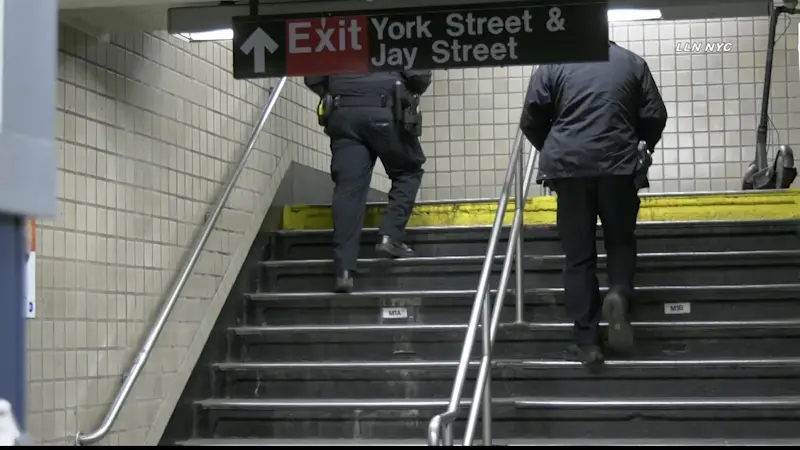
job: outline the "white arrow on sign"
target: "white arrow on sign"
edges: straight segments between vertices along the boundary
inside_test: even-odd
[[[265,50],[272,54],[278,49],[278,43],[273,40],[269,35],[260,28],[256,28],[256,29],[240,48],[242,52],[248,55],[253,53],[254,57],[254,72],[258,73],[262,73],[266,71],[265,62]]]

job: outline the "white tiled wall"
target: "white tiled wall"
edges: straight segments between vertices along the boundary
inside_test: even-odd
[[[643,56],[649,64],[666,102],[670,117],[651,172],[651,192],[678,192],[740,189],[742,174],[754,156],[755,138],[764,72],[768,23],[766,18],[744,18],[740,19],[612,24],[611,36],[618,44]],[[423,109],[427,112],[423,146],[429,156],[421,196],[422,200],[498,197],[531,68],[512,67],[437,71],[431,92],[424,97]],[[778,33],[784,32],[776,47],[772,86],[770,143],[800,145],[800,80],[798,76],[797,17],[792,25],[784,18],[779,22]],[[730,43],[729,51],[684,53],[676,52],[676,46],[691,43]],[[540,192],[538,186],[532,186],[532,196]]]
[[[121,374],[128,368],[193,239],[249,137],[274,81],[241,82],[232,79],[229,45],[217,43],[186,44],[163,33],[116,35],[108,44],[64,26],[60,30],[57,133],[59,215],[54,219],[37,224],[37,318],[28,321],[28,426],[36,441],[51,444],[67,443],[77,431],[93,429],[119,387]],[[319,131],[313,111],[317,99],[297,80],[289,81],[201,258],[112,434],[103,443],[114,445],[151,443],[159,437],[207,336],[288,165],[293,160],[328,172],[330,158],[326,137]],[[373,187],[385,191],[388,184],[384,174],[373,179]]]

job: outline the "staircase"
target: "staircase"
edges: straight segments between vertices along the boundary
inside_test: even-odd
[[[636,352],[623,358],[610,356],[604,370],[596,374],[562,358],[572,327],[563,316],[561,271],[563,260],[554,226],[525,227],[524,323],[515,325],[514,293],[509,293],[494,348],[492,395],[494,444],[549,445],[734,444],[753,440],[773,444],[800,437],[800,235],[798,221],[643,223],[639,228],[638,298],[632,315],[637,336]],[[186,389],[183,399],[192,416],[172,419],[185,424],[181,439],[165,437],[165,445],[426,445],[428,420],[446,409],[491,227],[443,227],[410,229],[409,240],[419,257],[393,261],[373,259],[376,230],[364,232],[356,292],[347,296],[329,293],[333,277],[329,230],[281,231],[266,235],[257,276],[237,304],[236,322],[224,326],[224,351],[206,365],[198,365],[193,378],[209,381],[203,389]],[[465,390],[466,404],[471,397],[480,347],[478,343]],[[456,440],[463,436],[464,420],[454,423]],[[604,262],[600,258],[601,285],[605,285]],[[496,288],[501,258],[490,286]],[[504,234],[499,244],[501,255],[508,238]]]

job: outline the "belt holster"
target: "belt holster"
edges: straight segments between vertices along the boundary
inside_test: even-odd
[[[394,92],[394,105],[393,112],[395,119],[407,132],[416,137],[420,137],[422,133],[422,115],[419,109],[419,96],[411,93],[401,84],[396,84]]]
[[[409,106],[404,109],[403,114],[403,125],[409,133],[416,137],[420,137],[422,134],[422,114],[419,108],[419,97],[414,95],[414,98]]]
[[[637,147],[637,162],[634,180],[637,190],[649,187],[648,171],[652,163],[652,155],[653,151],[649,149],[647,145],[644,141],[640,141]]]

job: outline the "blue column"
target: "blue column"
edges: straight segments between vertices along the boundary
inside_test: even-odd
[[[0,396],[11,403],[18,423],[24,431],[26,413],[24,400],[27,389],[25,369],[25,309],[24,292],[26,247],[25,226],[27,218],[51,218],[56,212],[56,149],[54,141],[56,107],[58,12],[58,0],[5,0],[0,3]]]
[[[0,360],[0,398],[5,398],[11,403],[20,428],[24,429],[26,380],[25,375],[25,319],[24,282],[26,246],[25,229],[24,230],[25,219],[8,215],[0,215],[0,345],[2,356]]]

